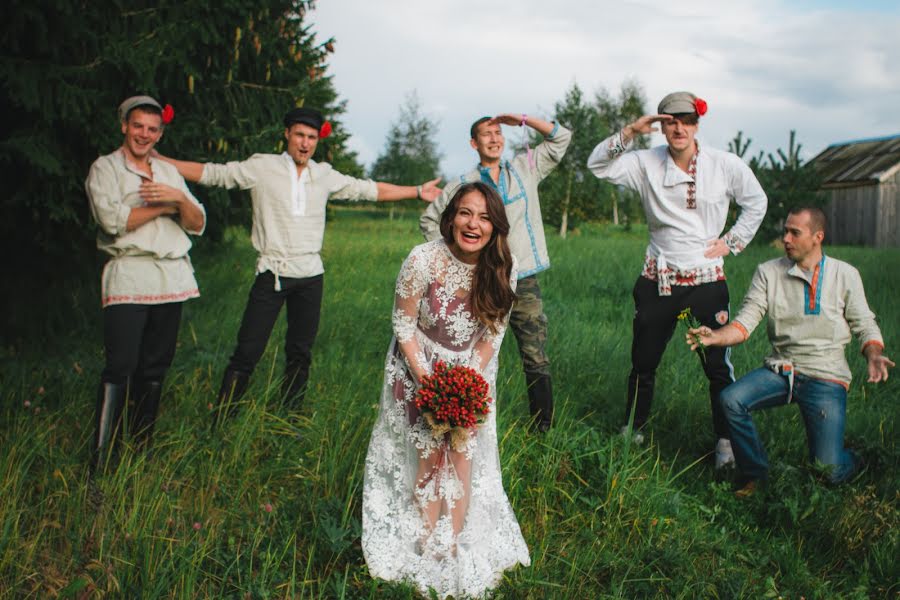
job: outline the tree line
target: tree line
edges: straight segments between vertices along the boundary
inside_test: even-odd
[[[631,191],[596,178],[586,167],[588,157],[597,143],[648,112],[646,96],[640,83],[632,78],[622,83],[617,95],[602,87],[591,99],[575,82],[554,105],[552,118],[576,133],[559,166],[541,183],[541,203],[544,220],[555,227],[563,238],[580,224],[587,222],[608,222],[625,225],[642,220],[643,214],[638,196]],[[752,140],[739,131],[727,149],[746,160],[769,197],[769,210],[757,238],[767,242],[780,236],[782,224],[790,207],[802,204],[821,206],[826,199],[817,191],[821,182],[814,168],[800,158],[801,144],[797,143],[795,132],[791,130],[787,150],[778,149],[773,153],[748,154]],[[408,95],[388,133],[384,147],[368,174],[374,178],[396,183],[431,179],[441,174],[436,122],[423,114],[422,103],[413,91]],[[635,140],[635,148],[648,148],[650,139],[642,137]],[[540,142],[540,136],[534,133],[531,146]],[[739,208],[732,207],[731,221],[736,217]],[[519,152],[525,148],[513,145],[512,150]]]
[[[40,320],[48,331],[67,327],[72,315],[70,292],[77,281],[96,281],[103,258],[94,248],[96,229],[91,220],[83,185],[90,164],[122,143],[116,108],[123,98],[143,92],[175,107],[175,118],[159,145],[160,152],[193,160],[222,162],[244,158],[256,152],[282,152],[281,119],[287,108],[306,104],[322,108],[335,124],[333,135],[320,143],[315,159],[331,162],[339,171],[359,176],[366,173],[346,143],[350,133],[339,123],[344,107],[328,73],[328,55],[336,50],[334,39],[317,37],[310,23],[311,0],[235,0],[220,6],[200,1],[124,4],[107,0],[76,4],[66,0],[12,1],[0,30],[0,92],[5,110],[0,110],[0,172],[10,184],[0,197],[4,218],[0,223],[0,245],[11,260],[6,272],[12,288],[0,302],[0,345],[29,334],[28,326]],[[602,89],[589,99],[575,83],[554,106],[554,118],[577,133],[562,164],[541,185],[545,219],[564,235],[582,222],[600,220],[628,223],[642,219],[638,200],[628,192],[592,177],[584,166],[593,144],[645,112],[646,99],[637,81],[625,81],[616,97]],[[411,93],[388,134],[383,151],[367,174],[388,182],[422,181],[440,175],[441,154],[435,141],[438,124],[422,116],[419,98]],[[815,176],[802,161],[792,132],[789,150],[751,157],[750,162],[770,196],[770,210],[765,227],[770,234],[778,229],[785,208],[799,199],[813,199]],[[205,240],[218,240],[227,226],[250,223],[250,205],[245,192],[195,188],[209,215]],[[738,133],[732,150],[744,157],[750,141]]]

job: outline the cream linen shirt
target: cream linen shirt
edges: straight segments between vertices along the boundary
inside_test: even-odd
[[[511,252],[519,262],[519,279],[527,277],[549,268],[550,262],[545,239],[540,205],[538,195],[538,185],[558,164],[563,157],[571,140],[571,131],[555,123],[552,131],[546,136],[544,141],[534,148],[531,158],[525,153],[518,154],[511,160],[501,161],[499,181],[496,185],[490,176],[489,169],[479,166],[454,181],[448,182],[440,196],[426,208],[420,219],[420,229],[427,241],[442,237],[439,230],[441,214],[460,185],[469,182],[481,181],[496,189],[503,201],[510,228],[508,239]]]
[[[744,333],[746,339],[768,312],[767,332],[773,350],[765,360],[766,365],[775,370],[790,363],[795,371],[811,377],[835,381],[849,386],[851,374],[845,355],[845,346],[851,341],[851,332],[857,336],[863,348],[870,344],[884,345],[880,330],[867,303],[860,275],[853,266],[825,255],[812,273],[805,272],[787,257],[772,260],[758,266],[739,312],[732,323]]]
[[[91,166],[85,185],[93,217],[98,224],[97,247],[111,257],[104,267],[101,280],[103,307],[118,304],[158,304],[183,301],[200,295],[188,254],[192,244],[187,234],[201,235],[204,231],[188,231],[181,226],[179,220],[171,216],[158,217],[131,231],[125,231],[131,209],[145,204],[139,195],[140,184],[144,179],[151,180],[149,176],[128,161],[123,151],[119,149],[96,160]],[[184,180],[174,167],[168,163],[150,158],[152,181],[165,184],[180,190],[203,211],[205,228],[205,211],[187,187]]]
[[[763,220],[767,207],[766,195],[750,168],[736,155],[699,145],[696,167],[696,177],[692,177],[676,165],[666,145],[644,150],[632,150],[633,140],[623,143],[624,136],[620,131],[599,143],[591,153],[586,165],[597,177],[636,191],[640,194],[650,233],[647,255],[656,259],[660,267],[682,270],[713,269],[725,264],[721,257],[711,259],[704,256],[709,242],[719,238],[726,224],[730,203],[733,199],[742,209],[739,218],[724,238],[733,254],[737,254],[749,244]],[[688,182],[696,183],[696,208],[687,208]]]
[[[200,183],[204,185],[250,190],[253,213],[251,240],[258,253],[256,273],[271,271],[275,276],[275,290],[281,289],[279,277],[305,278],[322,274],[324,269],[320,254],[324,237],[326,204],[329,199],[364,200],[377,201],[378,188],[374,181],[353,178],[337,172],[328,164],[309,161],[302,175],[298,177],[295,164],[287,153],[279,154],[256,154],[244,161],[229,162],[225,164],[205,163]]]

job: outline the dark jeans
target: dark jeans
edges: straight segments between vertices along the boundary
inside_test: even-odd
[[[547,318],[544,313],[541,292],[536,276],[532,275],[518,280],[516,289],[517,299],[512,308],[509,321],[509,327],[516,338],[523,366],[523,370],[528,373],[550,376],[550,361],[546,353],[547,329]]]
[[[795,376],[791,402],[798,406],[805,424],[810,461],[830,468],[829,479],[835,484],[849,479],[857,470],[857,461],[853,454],[844,448],[844,436],[847,390],[838,383],[808,377],[798,373]],[[751,412],[783,405],[788,402],[789,383],[787,378],[766,368],[759,368],[747,374],[722,392],[721,400],[731,432],[732,445],[737,466],[744,476],[756,479],[766,479],[768,472],[767,457],[751,417]]]
[[[134,304],[113,304],[103,309],[103,320],[106,361],[101,377],[103,383],[125,384],[129,377],[147,381],[162,381],[174,358],[178,331],[180,323],[183,303],[178,302],[154,305]]]
[[[288,325],[285,343],[286,373],[298,388],[307,381],[311,356],[311,350],[317,334],[323,290],[323,275],[306,278],[296,278],[280,277],[281,291],[274,290],[275,278],[270,271],[258,274],[251,289],[239,331],[237,345],[230,359],[228,369],[250,375],[265,351],[266,345],[283,304],[287,304],[287,315]]]
[[[634,428],[641,428],[648,420],[654,391],[656,370],[678,323],[678,313],[689,307],[693,316],[702,324],[717,330],[729,321],[729,293],[725,280],[693,286],[672,286],[672,296],[659,296],[656,282],[639,276],[633,290],[635,313],[633,324],[633,338],[631,354],[632,368],[629,378],[628,395],[626,407],[626,423],[634,410]],[[719,400],[720,392],[734,381],[733,368],[730,362],[730,349],[718,347],[704,348],[704,357],[697,353],[709,383],[709,395],[715,433],[718,438],[729,438],[729,431]]]

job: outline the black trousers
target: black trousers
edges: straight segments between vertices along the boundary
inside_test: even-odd
[[[103,383],[125,384],[129,377],[146,381],[162,381],[174,358],[183,302],[154,305],[134,304],[121,304],[108,306],[103,309],[104,340],[106,361],[101,377]]]
[[[635,310],[631,356],[632,368],[628,383],[628,397],[626,405],[626,423],[634,410],[634,428],[642,427],[649,417],[655,383],[655,373],[666,347],[676,329],[678,313],[689,307],[692,315],[703,325],[716,330],[729,322],[729,294],[726,282],[721,281],[692,286],[672,286],[672,296],[659,296],[656,282],[639,276],[633,290]],[[717,438],[729,438],[729,431],[719,399],[720,392],[734,381],[733,368],[730,362],[730,350],[722,347],[704,348],[704,358],[697,352],[709,383],[709,394],[714,428]]]
[[[281,291],[274,290],[275,278],[271,272],[267,271],[257,276],[251,289],[238,334],[237,345],[229,361],[228,369],[248,374],[252,373],[263,354],[282,305],[286,303],[288,325],[285,343],[286,373],[299,388],[308,380],[309,366],[311,362],[311,350],[317,334],[323,291],[323,274],[307,278],[296,278],[280,277]]]

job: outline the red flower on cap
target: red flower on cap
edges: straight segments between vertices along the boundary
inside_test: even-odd
[[[167,124],[171,123],[174,118],[174,108],[170,104],[166,104],[162,111],[162,120],[163,124]]]
[[[322,139],[329,137],[332,132],[332,127],[330,121],[325,121],[322,125],[319,130],[319,138]]]
[[[696,98],[694,104],[696,112],[698,116],[702,116],[707,113],[708,106],[706,101],[700,98]]]

